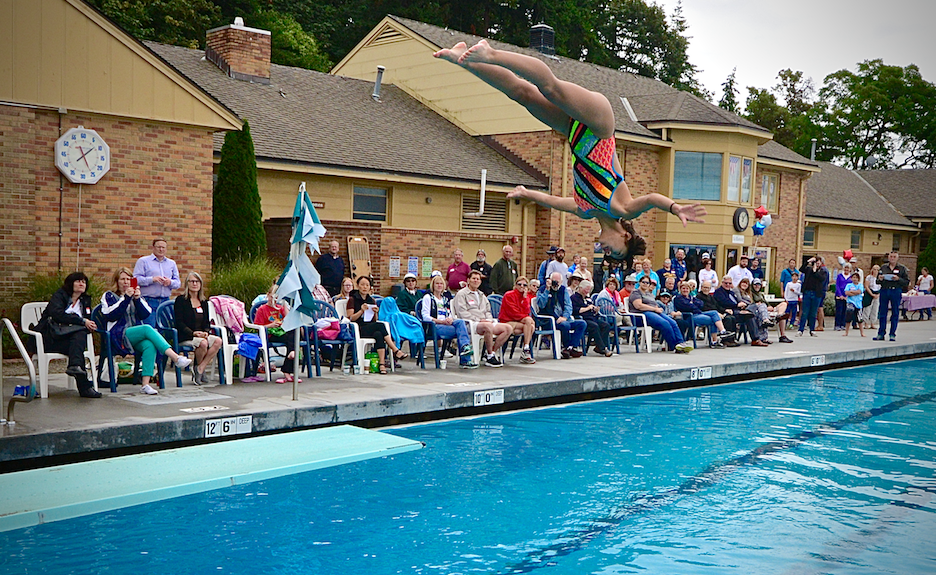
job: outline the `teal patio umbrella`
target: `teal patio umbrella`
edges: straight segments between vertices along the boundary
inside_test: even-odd
[[[307,248],[320,253],[319,242],[326,232],[306,192],[304,181],[300,186],[292,218],[292,230],[290,242],[290,251],[285,270],[277,281],[277,298],[288,302],[290,308],[283,322],[282,329],[295,332],[295,348],[297,355],[296,365],[298,365],[299,341],[299,327],[315,324],[312,316],[314,301],[312,290],[316,284],[320,283],[320,276],[309,258]],[[298,381],[301,370],[297,369],[293,381],[293,400],[298,400]]]

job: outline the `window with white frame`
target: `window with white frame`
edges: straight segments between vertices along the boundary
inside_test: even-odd
[[[721,197],[722,154],[718,153],[684,152],[675,152],[674,170],[673,199],[719,201]]]
[[[779,175],[767,173],[762,175],[761,188],[761,204],[765,206],[771,214],[776,214],[778,210],[779,182]]]
[[[851,236],[850,249],[855,250],[861,250],[862,230],[851,230]]]
[[[387,211],[388,189],[382,188],[359,186],[355,185],[353,189],[353,219],[358,220],[378,221],[387,222]]]
[[[898,252],[901,251],[901,244],[902,238],[900,233],[894,233],[892,237],[892,251]]]

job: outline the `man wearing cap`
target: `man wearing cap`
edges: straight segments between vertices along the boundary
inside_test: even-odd
[[[751,282],[752,282],[754,278],[752,273],[748,268],[749,259],[747,255],[743,254],[739,258],[739,263],[728,270],[727,274],[731,277],[733,286],[739,286],[741,279],[746,278]]]
[[[415,310],[416,304],[421,296],[417,289],[417,278],[415,274],[411,273],[406,273],[403,279],[404,289],[400,291],[396,298],[398,308],[402,312],[415,316]]]
[[[449,289],[453,294],[467,285],[468,274],[471,270],[470,266],[462,260],[464,256],[462,249],[455,249],[453,253],[453,263],[448,266],[446,277]]]
[[[490,283],[493,293],[504,295],[514,287],[518,274],[517,264],[512,260],[514,253],[513,247],[509,245],[505,245],[502,249],[502,258],[497,261],[492,267],[490,275]]]
[[[862,269],[858,267],[858,261],[856,257],[852,257],[849,261],[851,265],[853,272],[858,272],[862,285],[864,282],[864,273]]]
[[[568,279],[570,274],[568,265],[564,262],[565,252],[564,248],[560,247],[556,250],[553,261],[549,262],[546,269],[546,276],[551,277],[553,273],[557,272],[561,274],[564,281]]]
[[[555,319],[557,328],[561,332],[563,348],[561,357],[564,359],[581,357],[584,353],[578,349],[584,342],[584,335],[587,325],[584,321],[572,319],[572,311],[571,296],[568,289],[564,284],[562,276],[558,271],[550,276],[549,281],[541,286],[536,296],[536,302],[540,314],[550,316]]]
[[[622,299],[627,300],[634,289],[638,280],[637,276],[634,272],[625,277],[623,284],[624,284],[619,293]]]
[[[542,262],[538,270],[537,277],[542,287],[546,282],[547,275],[546,270],[550,262],[553,261],[558,250],[557,246],[551,246],[546,251],[547,255],[547,259]]]
[[[475,270],[480,272],[482,276],[482,280],[480,290],[487,296],[492,295],[492,289],[490,283],[490,277],[492,269],[492,266],[486,262],[486,253],[483,249],[479,248],[476,255],[476,260],[470,265],[470,269]]]

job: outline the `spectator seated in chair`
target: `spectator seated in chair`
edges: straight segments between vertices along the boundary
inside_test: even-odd
[[[722,279],[721,286],[715,290],[713,295],[717,305],[719,313],[725,314],[724,318],[727,329],[737,332],[742,327],[746,329],[752,340],[751,345],[756,346],[764,346],[768,345],[758,337],[759,330],[755,315],[750,311],[746,309],[748,304],[740,300],[735,292],[731,276],[725,275]],[[734,330],[730,327],[727,319],[730,315],[734,324]]]
[[[578,286],[578,291],[571,296],[571,301],[573,312],[573,316],[577,316],[586,323],[587,334],[595,341],[595,352],[610,358],[613,354],[610,348],[609,333],[612,327],[598,312],[598,307],[593,301],[590,294],[594,286],[590,280],[582,280]]]
[[[282,369],[284,377],[276,380],[277,383],[283,383],[292,382],[295,375],[295,334],[291,332],[285,332],[282,328],[282,323],[287,313],[287,309],[283,303],[276,302],[276,296],[277,284],[274,282],[268,291],[266,303],[260,306],[255,313],[254,324],[266,327],[267,331],[267,342],[284,346],[287,352]],[[271,364],[268,368],[272,374],[274,368]],[[258,377],[257,381],[263,378]]]
[[[561,273],[555,271],[540,288],[536,298],[539,314],[553,317],[556,323],[556,328],[561,332],[562,344],[562,359],[582,357],[583,353],[578,348],[584,345],[584,334],[588,326],[584,321],[573,319],[571,299],[568,289],[565,285]]]
[[[724,348],[730,342],[734,342],[734,333],[728,332],[717,311],[713,310],[705,310],[705,305],[702,300],[691,295],[691,285],[689,281],[680,282],[679,293],[674,299],[674,308],[686,318],[691,317],[694,326],[713,326],[717,330],[711,330],[711,347]]]
[[[406,273],[403,279],[403,283],[404,289],[400,291],[396,298],[398,310],[403,313],[415,316],[415,312],[416,304],[423,296],[417,288],[417,278],[415,274],[411,273]]]
[[[530,314],[533,294],[528,285],[528,279],[524,276],[519,276],[516,281],[513,289],[504,294],[499,313],[498,321],[512,328],[512,334],[516,335],[523,334],[523,348],[521,352],[520,362],[524,364],[532,364],[536,362],[532,355],[530,346],[535,327],[535,322]]]
[[[693,349],[693,345],[685,342],[676,320],[665,314],[663,306],[654,298],[653,289],[650,277],[644,276],[639,279],[638,289],[633,292],[629,298],[631,313],[635,312],[643,314],[646,322],[651,328],[660,332],[662,339],[665,343],[668,350],[678,353],[690,353]]]
[[[511,326],[498,323],[492,315],[490,303],[484,293],[479,290],[482,280],[482,274],[476,270],[472,270],[469,274],[467,280],[467,286],[457,292],[452,301],[452,308],[457,317],[475,323],[476,333],[484,338],[485,354],[484,362],[486,366],[497,368],[503,365],[497,357],[495,351],[500,349],[512,334],[513,330]]]

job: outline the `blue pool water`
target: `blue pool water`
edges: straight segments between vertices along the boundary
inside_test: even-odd
[[[420,425],[390,431],[428,444],[419,451],[0,534],[0,573],[242,574],[538,573],[552,574],[681,573],[793,574],[818,573],[913,575],[936,571],[936,361],[922,360],[754,382]],[[93,485],[62,487],[94,490]]]

